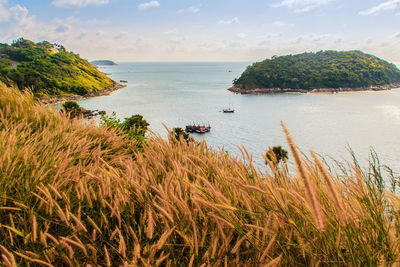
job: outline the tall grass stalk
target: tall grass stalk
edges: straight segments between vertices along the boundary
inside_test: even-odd
[[[316,155],[312,154],[312,161],[306,161],[298,151],[287,129],[283,127],[298,169],[298,174],[291,174],[284,162],[262,175],[252,165],[231,157],[222,151],[215,151],[205,143],[178,141],[172,135],[167,141],[155,135],[149,138],[142,151],[134,148],[136,144],[116,129],[81,123],[47,107],[36,104],[30,94],[0,85],[0,261],[6,266],[220,266],[233,264],[246,266],[329,265],[373,266],[399,264],[400,200],[397,194],[384,190],[378,159],[372,159],[369,173],[354,164],[353,172],[344,177],[333,175]],[[243,157],[251,160],[251,155],[242,147]]]

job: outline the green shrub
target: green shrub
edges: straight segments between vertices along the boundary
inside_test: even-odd
[[[172,133],[173,133],[176,140],[179,141],[180,141],[181,137],[188,144],[191,139],[191,138],[190,134],[186,133],[183,129],[178,127],[179,128],[173,128]]]
[[[71,118],[78,117],[82,112],[81,108],[77,102],[75,101],[67,101],[62,104],[62,108],[64,112],[70,114]]]
[[[104,125],[110,128],[114,128],[119,129],[127,138],[138,141],[137,147],[141,149],[145,143],[146,137],[145,135],[148,129],[149,123],[145,120],[144,120],[142,115],[137,114],[127,118],[126,117],[122,123],[116,116],[114,111],[111,116],[105,114],[101,115],[100,121],[100,125]]]
[[[272,161],[276,166],[282,160],[286,162],[286,161],[288,158],[288,152],[280,146],[275,146],[271,148],[266,152],[266,158],[270,161]]]
[[[132,117],[125,118],[123,123],[121,125],[123,130],[127,132],[132,132],[136,134],[144,136],[148,129],[149,124],[148,123],[146,120],[144,120],[142,115],[137,114],[135,115],[130,116]]]

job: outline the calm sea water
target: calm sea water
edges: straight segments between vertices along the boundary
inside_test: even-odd
[[[283,95],[236,95],[226,90],[231,86],[233,79],[239,77],[249,63],[121,63],[116,66],[104,66],[99,69],[109,74],[113,80],[128,80],[127,87],[107,96],[80,101],[84,108],[106,110],[109,114],[114,110],[120,119],[135,114],[141,114],[149,123],[152,130],[166,137],[166,131],[163,126],[183,128],[192,122],[212,125],[212,131],[204,135],[193,135],[198,139],[205,138],[209,144],[216,148],[223,148],[235,156],[240,156],[238,146],[242,144],[253,154],[256,165],[263,166],[261,153],[265,153],[267,146],[281,145],[287,148],[285,137],[281,129],[280,120],[285,123],[299,147],[304,153],[311,149],[327,157],[332,157],[341,161],[350,159],[348,147],[352,148],[360,159],[361,163],[366,164],[371,146],[375,149],[383,163],[393,168],[395,172],[400,172],[400,97],[400,89],[382,92],[368,92],[333,94],[317,94],[303,95],[297,94]],[[220,111],[229,106],[235,107],[235,114],[225,114]]]

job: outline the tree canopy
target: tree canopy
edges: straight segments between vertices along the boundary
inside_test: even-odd
[[[71,118],[79,116],[82,112],[82,110],[78,103],[75,101],[67,101],[62,104],[62,109],[65,113],[69,113],[71,117]]]
[[[0,81],[10,85],[14,84],[21,89],[28,87],[31,88],[35,96],[40,97],[60,96],[69,95],[84,95],[88,93],[98,91],[112,85],[113,81],[86,60],[82,59],[79,55],[72,52],[67,52],[63,46],[58,44],[52,44],[46,41],[35,43],[25,39],[21,38],[13,41],[11,45],[5,44],[0,44]]]
[[[239,78],[234,80],[234,85],[239,88],[244,89],[266,88],[299,89],[330,88],[339,88],[348,87],[352,88],[379,85],[383,85],[400,82],[400,70],[394,65],[375,56],[364,53],[360,51],[349,51],[345,52],[335,51],[321,51],[316,53],[304,53],[302,54],[273,57],[249,66]]]

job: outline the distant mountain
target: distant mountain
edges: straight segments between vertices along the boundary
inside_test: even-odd
[[[246,69],[240,78],[234,80],[234,88],[242,92],[249,90],[258,88],[285,89],[300,89],[309,90],[321,88],[354,88],[389,85],[400,82],[400,70],[394,65],[376,57],[359,51],[337,52],[339,51],[322,51],[315,53],[307,53],[276,57],[256,63]]]
[[[21,89],[28,87],[31,88],[35,96],[41,98],[45,98],[59,96],[84,95],[97,92],[111,86],[116,83],[109,78],[86,60],[82,59],[79,55],[72,52],[67,52],[63,46],[50,43],[46,41],[37,43],[21,38],[10,44],[0,44],[0,80],[8,85],[15,84]]]
[[[90,63],[96,66],[107,65],[118,65],[114,62],[109,60],[93,60],[95,61],[91,61]]]

